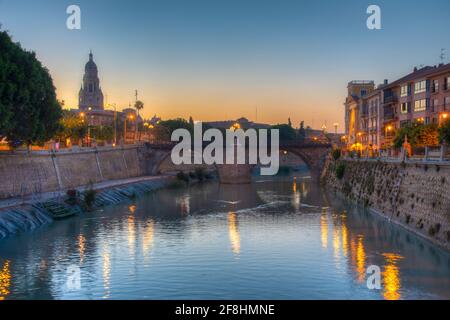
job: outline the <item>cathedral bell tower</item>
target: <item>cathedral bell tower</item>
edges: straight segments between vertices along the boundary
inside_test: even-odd
[[[85,73],[83,79],[83,83],[80,89],[79,94],[79,109],[82,110],[96,110],[104,110],[103,100],[104,100],[102,91],[101,90],[99,82],[97,66],[93,60],[93,55],[91,51],[89,55],[89,60],[85,66]]]

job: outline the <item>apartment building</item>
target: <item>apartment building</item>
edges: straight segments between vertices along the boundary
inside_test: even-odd
[[[367,144],[368,120],[368,114],[367,110],[366,97],[371,95],[375,89],[375,85],[373,81],[361,80],[355,80],[350,82],[349,82],[347,87],[348,91],[347,97],[345,103],[345,134],[347,145],[351,148],[361,150],[362,146]]]
[[[369,81],[365,81],[364,85],[359,81],[353,81],[349,83],[348,95],[345,103],[346,121],[346,132],[347,144],[350,149],[357,147],[361,150],[374,149],[391,150],[397,129],[415,123],[429,124],[434,123],[438,125],[450,118],[450,64],[442,64],[437,66],[427,66],[420,69],[416,68],[409,74],[391,83],[385,82],[376,88],[370,89]],[[359,90],[367,90],[362,94],[354,94]]]

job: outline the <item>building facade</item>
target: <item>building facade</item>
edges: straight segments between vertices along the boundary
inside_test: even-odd
[[[348,83],[347,89],[348,91],[346,100],[344,104],[345,106],[345,132],[346,142],[349,148],[360,150],[363,144],[367,144],[368,138],[368,110],[366,102],[366,97],[371,96],[375,88],[374,82],[365,80],[355,80]]]
[[[374,149],[393,151],[393,143],[396,133],[401,127],[410,125],[414,123],[423,124],[433,124],[440,125],[450,117],[450,64],[441,64],[437,66],[427,66],[420,69],[416,68],[409,74],[391,83],[386,81],[375,89],[372,81],[353,81],[348,84],[348,92],[345,104],[346,140],[348,149],[356,149],[362,151]]]

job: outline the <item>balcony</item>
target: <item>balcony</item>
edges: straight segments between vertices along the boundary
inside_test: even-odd
[[[384,99],[384,103],[385,105],[397,103],[398,101],[398,97],[394,95],[388,95],[390,96],[385,96]]]

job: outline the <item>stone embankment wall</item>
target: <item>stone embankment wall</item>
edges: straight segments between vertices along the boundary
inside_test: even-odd
[[[146,152],[137,147],[102,149],[89,151],[48,154],[0,154],[0,199],[4,199],[24,196],[36,193],[65,190],[103,181],[130,178],[149,174],[152,169],[146,162]]]
[[[336,160],[331,159],[326,162],[321,178],[326,187],[331,191],[344,196],[348,199],[366,206],[409,229],[450,250],[450,165],[426,163],[393,163],[378,161],[348,160]],[[344,168],[344,172],[340,180],[335,172],[339,166]]]

